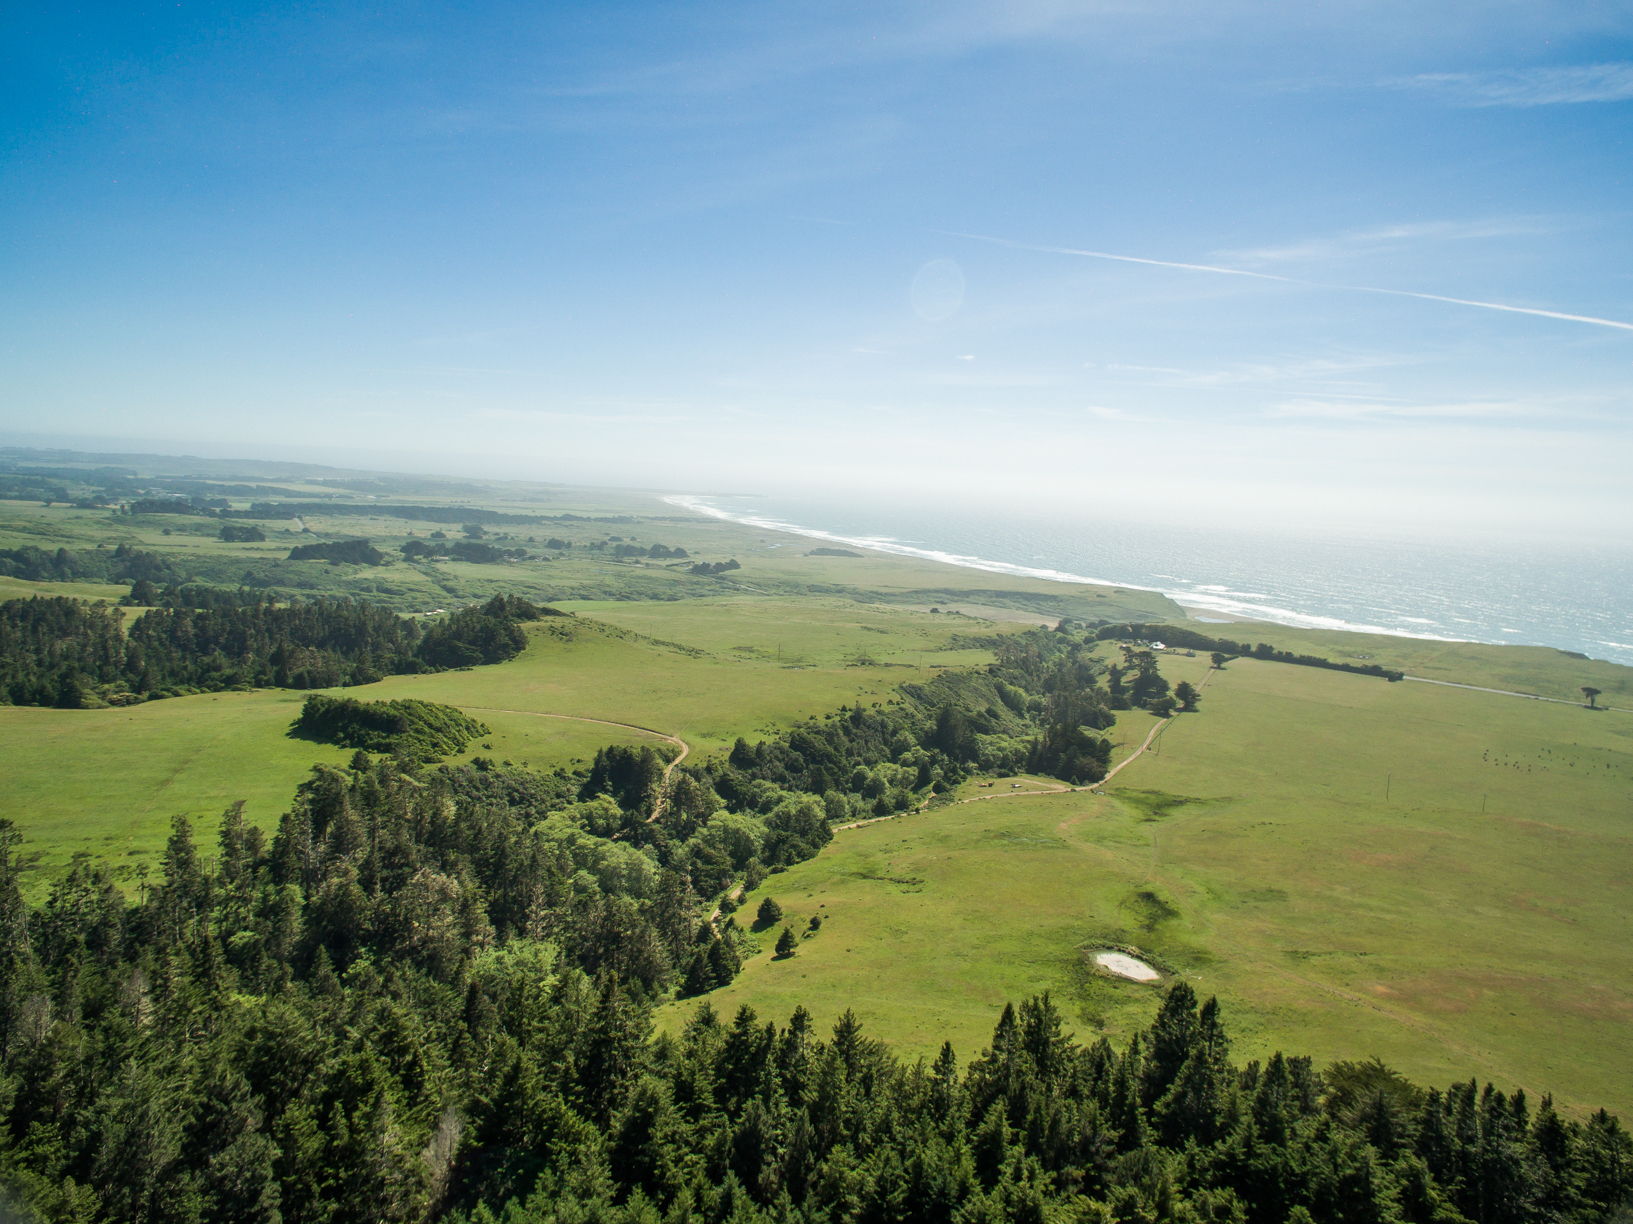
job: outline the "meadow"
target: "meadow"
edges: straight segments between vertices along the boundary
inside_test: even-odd
[[[758,604],[733,598],[654,604],[578,604],[575,618],[555,618],[529,625],[529,648],[507,664],[396,678],[344,692],[367,700],[412,697],[459,706],[491,729],[450,764],[482,756],[543,771],[584,764],[602,746],[619,743],[663,745],[663,736],[678,736],[697,754],[728,750],[739,735],[755,740],[848,702],[886,700],[902,682],[927,679],[941,667],[987,662],[987,651],[950,648],[961,635],[1012,631],[1017,627],[829,598],[789,599]],[[179,697],[125,708],[68,711],[0,705],[0,731],[7,745],[7,814],[24,834],[32,871],[27,893],[37,900],[78,854],[113,858],[127,887],[157,861],[176,813],[211,827],[223,808],[242,798],[249,822],[270,830],[315,763],[343,764],[351,753],[287,734],[306,694],[285,689]],[[685,634],[699,645],[655,639],[636,627]]]
[[[1102,789],[1060,793],[1049,779],[969,781],[948,806],[843,831],[820,856],[767,879],[737,916],[748,922],[762,896],[775,895],[803,939],[794,958],[774,962],[770,929],[740,979],[708,999],[722,1013],[746,1002],[779,1021],[802,1003],[824,1024],[853,1006],[872,1034],[909,1053],[931,1054],[948,1038],[966,1060],[985,1044],[1003,1002],[1052,989],[1081,1032],[1123,1035],[1148,1022],[1157,989],[1094,973],[1085,953],[1103,944],[1137,945],[1159,968],[1224,1001],[1239,1061],[1286,1047],[1326,1059],[1380,1056],[1423,1083],[1473,1075],[1556,1095],[1570,1108],[1633,1108],[1628,886],[1633,795],[1633,715],[1244,659],[1211,674],[1207,657],[1168,652],[1159,661],[1169,680],[1207,681],[1200,711],[1165,722],[1126,710],[1109,733],[1121,764],[1157,729],[1152,745]],[[557,533],[581,546],[546,559],[504,564],[424,563],[367,567],[282,560],[293,542],[367,535],[387,553],[440,525],[344,515],[269,526],[265,544],[225,544],[206,520],[12,504],[0,511],[0,547],[92,548],[125,542],[181,559],[203,579],[265,583],[282,595],[358,595],[419,615],[504,592],[552,601],[575,615],[529,625],[529,648],[507,664],[387,680],[348,692],[364,699],[416,697],[460,706],[490,728],[457,759],[484,756],[542,770],[584,764],[601,745],[683,739],[695,759],[851,703],[887,702],[900,684],[991,661],[980,639],[1067,616],[1083,621],[1181,621],[1181,610],[1153,593],[1013,579],[889,555],[809,557],[810,540],[670,513],[640,495],[487,488],[489,509],[587,517],[506,532],[506,546]],[[184,697],[105,711],[0,707],[6,751],[6,814],[24,834],[32,900],[79,855],[109,860],[134,892],[180,812],[205,825],[240,798],[252,823],[271,828],[314,763],[343,764],[350,752],[288,736],[304,693],[277,690]],[[1189,624],[1208,635],[1400,669],[1415,676],[1580,701],[1582,684],[1602,689],[1601,703],[1633,708],[1633,671],[1537,647],[1487,646],[1241,624]],[[125,587],[1,579],[0,599],[46,594],[115,599]],[[688,562],[614,558],[581,545],[612,539],[687,548]],[[742,568],[717,578],[687,574],[689,561],[732,559]],[[659,1022],[673,1030],[697,1004],[663,1006]],[[1121,647],[1105,641],[1094,652],[1115,662]]]
[[[1007,796],[1008,780],[958,796],[1001,795],[842,831],[819,857],[766,880],[740,911],[747,922],[764,896],[775,896],[802,940],[795,958],[772,960],[770,932],[738,981],[709,998],[726,1015],[744,1002],[777,1019],[802,1002],[822,1024],[852,1006],[873,1034],[908,1052],[932,1055],[945,1038],[967,1059],[985,1045],[1003,1003],[1047,988],[1065,1003],[1082,1036],[1101,1030],[1120,1036],[1147,1022],[1157,987],[1092,972],[1085,950],[1106,944],[1136,945],[1167,972],[1222,1000],[1241,1061],[1287,1048],[1326,1059],[1380,1057],[1423,1083],[1473,1076],[1554,1094],[1569,1108],[1633,1109],[1633,988],[1628,973],[1633,826],[1633,717],[1242,659],[1210,678],[1199,713],[1180,716],[1101,793]],[[1164,655],[1171,679],[1197,677],[1208,661]],[[677,1025],[696,1004],[668,1007],[663,1022]]]
[[[1279,649],[1311,654],[1342,662],[1369,662],[1425,679],[1513,691],[1573,702],[1583,702],[1582,685],[1600,689],[1599,704],[1633,708],[1633,669],[1549,647],[1440,641],[1387,635],[1290,628],[1259,622],[1238,622],[1229,624],[1192,623],[1187,627],[1210,636],[1250,643],[1266,642]]]
[[[336,514],[258,521],[268,537],[264,542],[230,543],[218,540],[218,519],[168,514],[117,516],[108,511],[0,501],[0,548],[82,549],[113,548],[122,543],[164,555],[201,582],[231,586],[243,583],[289,596],[356,596],[405,613],[460,606],[505,592],[552,604],[566,600],[671,601],[728,596],[830,596],[924,610],[936,605],[1037,624],[1067,616],[1115,621],[1181,617],[1181,609],[1160,594],[1124,588],[1083,586],[980,572],[882,553],[835,557],[809,555],[814,541],[692,514],[677,514],[653,495],[589,490],[514,489],[495,483],[472,508],[535,516],[573,515],[570,519],[490,527],[486,540],[502,548],[525,548],[532,559],[483,564],[402,560],[400,546],[438,531],[458,538],[460,527],[383,515]],[[286,560],[295,544],[367,537],[388,559],[380,566]],[[680,561],[612,556],[617,543],[685,548],[689,557]],[[697,561],[738,561],[741,569],[717,576],[692,575],[688,568]],[[445,498],[415,496],[414,503],[461,509]],[[572,543],[567,551],[545,548],[551,537]],[[239,497],[233,505],[246,509],[254,499]]]

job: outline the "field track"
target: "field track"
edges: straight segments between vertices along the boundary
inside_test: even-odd
[[[680,737],[639,725],[592,718],[534,711],[474,706],[465,706],[464,709],[531,716],[581,722],[633,730],[655,736],[679,747],[678,755],[668,763],[663,773],[659,796],[649,823],[660,817],[671,773],[689,754],[689,745]]]
[[[1407,675],[1402,678],[1406,681],[1432,684],[1500,695],[1506,695],[1563,705],[1582,706],[1580,702],[1556,698],[1543,697],[1537,694],[1465,684]],[[1607,705],[1594,708],[1618,712],[1633,712],[1633,711]]]

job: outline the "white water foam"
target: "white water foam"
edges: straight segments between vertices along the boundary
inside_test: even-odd
[[[1293,627],[1350,631],[1430,640],[1453,641],[1464,639],[1388,626],[1362,623],[1252,601],[1271,599],[1270,595],[1234,591],[1217,583],[1183,588],[1166,588],[1088,576],[1057,569],[1025,566],[969,555],[913,546],[891,536],[846,535],[793,523],[776,517],[732,512],[695,495],[671,494],[661,499],[668,504],[726,521],[765,530],[794,534],[817,540],[940,562],[974,570],[1072,583],[1161,593],[1184,606]]]

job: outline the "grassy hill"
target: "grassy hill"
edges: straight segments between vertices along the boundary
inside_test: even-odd
[[[769,938],[738,981],[712,998],[727,1013],[743,1001],[775,1016],[803,1001],[823,1024],[849,1005],[878,1036],[927,1055],[949,1036],[966,1056],[981,1046],[1005,1000],[1048,988],[1070,1002],[1081,1029],[1125,1034],[1145,1022],[1156,987],[1093,975],[1082,950],[1103,943],[1133,944],[1227,1005],[1241,1058],[1297,1047],[1323,1059],[1380,1056],[1425,1083],[1472,1075],[1554,1093],[1570,1105],[1633,1107],[1633,991],[1627,970],[1633,918],[1626,901],[1633,847],[1633,716],[1244,660],[1211,678],[1198,714],[1180,716],[1100,793],[1007,796],[1008,782],[960,796],[1003,795],[841,832],[823,855],[766,881],[744,904],[748,915],[764,894],[776,897],[797,931],[816,913],[825,920],[792,960],[772,961]],[[1207,660],[1164,656],[1170,679],[1200,679]]]
[[[482,756],[545,770],[584,762],[611,743],[656,743],[662,735],[677,735],[699,753],[729,749],[738,736],[761,737],[849,701],[885,699],[901,683],[929,678],[937,668],[987,662],[985,650],[948,650],[962,634],[1012,631],[1014,627],[831,598],[792,598],[753,603],[737,598],[682,603],[577,605],[581,615],[528,624],[529,649],[509,663],[427,675],[391,677],[380,683],[332,692],[370,700],[415,698],[459,706],[492,731],[450,762]],[[125,708],[67,711],[0,705],[0,732],[7,738],[11,815],[25,834],[37,871],[29,890],[36,895],[80,853],[117,858],[128,883],[162,851],[172,814],[211,821],[232,801],[244,798],[246,820],[270,830],[314,762],[343,763],[351,752],[288,736],[305,693],[270,690],[183,697]],[[636,629],[687,634],[696,646],[644,635]]]

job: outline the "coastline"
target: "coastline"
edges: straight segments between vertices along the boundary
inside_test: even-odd
[[[661,494],[659,500],[674,507],[745,526],[894,555],[911,557],[980,571],[1066,583],[1152,592],[1163,595],[1185,610],[1188,619],[1205,623],[1254,623],[1445,642],[1465,641],[1485,645],[1508,645],[1516,643],[1450,636],[1357,622],[1244,601],[1250,594],[1224,588],[1170,588],[1083,575],[1056,569],[1029,566],[905,544],[890,537],[846,535],[793,523],[774,517],[734,513],[712,504],[699,494]]]

